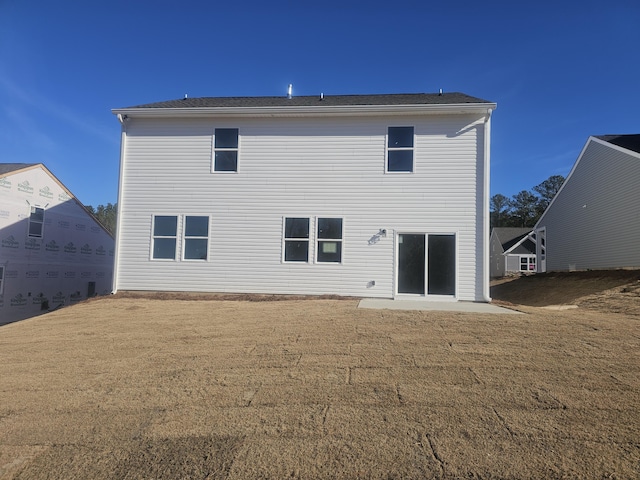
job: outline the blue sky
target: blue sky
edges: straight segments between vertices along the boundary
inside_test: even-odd
[[[44,163],[83,203],[93,206],[116,202],[121,129],[110,109],[184,97],[285,95],[288,83],[293,83],[294,95],[428,92],[459,91],[498,103],[493,119],[491,193],[513,194],[530,189],[553,174],[567,175],[590,134],[640,133],[640,4],[637,0],[581,1],[397,1],[393,2],[359,1],[150,1],[0,0],[0,163]]]

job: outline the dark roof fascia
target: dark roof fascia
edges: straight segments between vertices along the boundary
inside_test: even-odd
[[[212,97],[175,100],[111,110],[115,115],[140,116],[185,116],[238,115],[269,116],[336,115],[397,114],[420,113],[462,113],[483,111],[487,113],[496,108],[496,104],[485,100],[458,93],[448,94],[407,94],[371,95],[294,97],[290,99],[283,97]]]

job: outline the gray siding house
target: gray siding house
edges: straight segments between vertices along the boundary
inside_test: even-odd
[[[640,268],[640,134],[627,135],[615,135],[593,136],[589,138],[566,180],[536,225],[538,263],[542,271],[566,271],[596,269]]]
[[[188,98],[112,110],[122,124],[119,209],[114,291],[125,290],[337,295],[404,299],[489,301],[489,180],[490,120],[496,104],[460,93],[414,94],[277,97],[226,97]]]
[[[536,264],[536,245],[535,236],[531,228],[499,228],[492,228],[490,240],[490,254],[491,262],[490,273],[492,278],[501,277],[509,274],[520,273],[534,273],[537,271]]]

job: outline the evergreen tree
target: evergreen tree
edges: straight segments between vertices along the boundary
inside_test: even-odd
[[[117,203],[115,204],[108,203],[107,205],[98,205],[97,209],[91,206],[86,206],[87,210],[107,229],[113,236],[115,233],[117,222]]]
[[[541,215],[546,209],[563,184],[565,179],[562,175],[553,175],[532,189],[539,195],[538,207]]]
[[[511,204],[508,198],[501,194],[496,194],[491,197],[490,202],[490,219],[491,227],[506,227],[509,220]]]
[[[533,227],[538,217],[537,211],[538,199],[534,194],[527,190],[523,190],[512,197],[511,201],[510,201],[512,209],[512,223],[516,224],[511,226],[523,227]]]

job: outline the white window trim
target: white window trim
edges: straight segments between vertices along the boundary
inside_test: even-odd
[[[416,173],[416,130],[415,125],[387,125],[385,137],[385,149],[384,164],[385,174],[396,175],[410,175]],[[405,147],[389,148],[389,128],[397,128],[400,127],[413,127],[413,147]],[[389,171],[389,151],[403,151],[401,150],[407,151],[409,150],[413,152],[412,159],[412,171]]]
[[[202,263],[203,262],[209,262],[210,258],[211,217],[210,215],[196,214],[185,214],[181,215],[182,219],[182,232],[180,245],[181,247],[181,261],[190,262]],[[207,258],[203,260],[204,259],[189,259],[185,258],[186,248],[186,243],[188,239],[203,239],[207,240]],[[205,217],[208,219],[207,232],[207,236],[192,236],[186,237],[186,222],[187,217]],[[177,245],[178,248],[178,242]]]
[[[313,217],[306,215],[288,215],[282,217],[282,232],[281,263],[289,265],[299,264],[300,265],[309,265],[314,251],[313,246],[313,242],[314,222]],[[307,261],[289,261],[285,260],[286,248],[286,241],[308,241],[308,250]],[[302,238],[286,237],[286,220],[292,218],[305,218],[309,220],[309,230],[307,238]]]
[[[519,271],[524,272],[537,272],[537,256],[534,254],[529,254],[527,255],[519,255]],[[526,269],[522,269],[523,264],[527,267]],[[535,267],[532,269],[528,268],[532,265]],[[524,264],[522,261],[524,258],[526,261]]]
[[[179,233],[181,230],[181,215],[173,214],[153,214],[151,219],[150,240],[150,245],[149,260],[155,262],[176,262],[178,258],[178,252],[180,248],[180,237]],[[174,254],[174,258],[171,259],[167,258],[154,258],[155,238],[175,238],[176,244]],[[176,236],[154,236],[155,218],[164,216],[169,217],[176,217]]]
[[[239,173],[240,167],[241,136],[239,127],[215,127],[212,135],[211,142],[211,173],[216,174],[235,174]],[[238,129],[238,148],[215,148],[215,129]],[[216,151],[233,151],[237,152],[236,161],[236,171],[221,171],[215,170],[215,155]]]
[[[315,217],[314,242],[314,248],[315,252],[314,259],[314,263],[320,265],[340,265],[344,263],[344,245],[345,223],[344,217],[338,216],[323,216],[319,215]],[[320,239],[318,233],[317,228],[319,224],[319,219],[340,219],[342,222],[342,227],[341,231],[342,235],[340,239]],[[334,262],[322,261],[318,260],[319,243],[324,241],[327,242],[336,242],[340,243],[341,250],[340,262]]]

